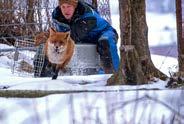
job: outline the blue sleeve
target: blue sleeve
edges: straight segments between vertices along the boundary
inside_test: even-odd
[[[100,38],[99,39],[99,43],[101,39],[106,39],[110,47],[110,51],[112,59],[112,63],[115,70],[117,72],[119,67],[120,61],[118,53],[117,42],[118,37],[116,33],[117,32],[114,32],[113,28],[109,28],[109,30],[103,32]]]

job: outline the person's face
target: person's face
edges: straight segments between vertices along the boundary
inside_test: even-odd
[[[64,4],[60,5],[60,8],[62,13],[67,20],[70,20],[72,17],[74,13],[75,9],[75,7],[74,6],[67,3],[62,3]]]

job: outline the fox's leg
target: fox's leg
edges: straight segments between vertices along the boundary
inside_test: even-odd
[[[53,74],[52,79],[53,80],[57,79],[59,70],[59,67],[58,69],[56,64],[53,64],[52,67]]]

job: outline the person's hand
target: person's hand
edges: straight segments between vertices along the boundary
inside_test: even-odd
[[[87,36],[88,36],[88,32],[89,33],[97,26],[96,23],[96,19],[93,17],[85,17],[87,18],[77,20],[73,26],[71,27],[74,32],[76,37],[78,37],[78,39],[82,39]]]
[[[70,26],[64,23],[58,21],[54,19],[53,20],[53,24],[56,30],[56,31],[61,32],[65,32],[70,31]]]

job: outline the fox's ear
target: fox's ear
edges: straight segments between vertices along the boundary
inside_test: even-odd
[[[65,33],[65,39],[67,39],[67,42],[70,38],[70,31],[66,32]]]
[[[56,34],[56,30],[54,28],[50,28],[49,30],[50,34],[50,36],[54,34],[55,32]]]

